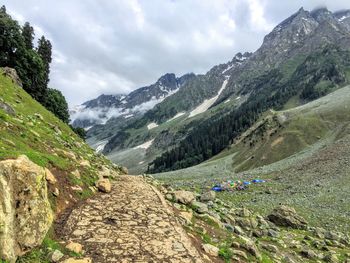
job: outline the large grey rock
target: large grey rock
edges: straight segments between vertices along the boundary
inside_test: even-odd
[[[13,82],[17,85],[21,87],[23,86],[22,83],[22,82],[17,73],[15,69],[8,67],[4,67],[0,69],[2,70],[4,76],[11,78]]]
[[[194,201],[191,203],[192,205],[193,210],[197,211],[196,212],[201,214],[206,213],[209,211],[207,205],[205,203],[197,202],[199,201]]]
[[[176,202],[181,203],[187,205],[191,204],[195,199],[195,194],[189,191],[179,190],[174,192],[174,198]]]
[[[214,201],[216,197],[216,193],[213,191],[206,191],[208,192],[204,192],[200,197],[200,201],[204,202],[213,201]]]
[[[0,258],[11,262],[15,262],[18,256],[23,254],[36,246],[40,245],[51,225],[53,220],[53,215],[48,198],[47,190],[46,175],[45,169],[32,162],[25,156],[20,156],[18,159],[1,161],[0,164]]]
[[[269,215],[268,216],[268,220],[269,220],[274,223],[278,226],[282,226],[289,227],[297,229],[306,229],[307,227],[307,223],[305,219],[297,214],[294,208],[293,208],[283,205],[273,210],[273,212]]]
[[[6,113],[13,116],[16,115],[15,110],[8,104],[0,100],[0,109],[4,110]]]

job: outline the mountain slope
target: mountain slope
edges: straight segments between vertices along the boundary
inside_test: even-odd
[[[55,225],[66,211],[79,201],[93,195],[97,189],[95,185],[96,181],[104,175],[111,176],[124,173],[121,167],[112,164],[102,156],[98,155],[73,132],[69,126],[62,122],[35,100],[19,86],[9,77],[0,69],[0,188],[0,197],[2,204],[0,210],[0,258],[13,263],[16,257],[34,249],[30,256],[39,255],[48,255],[49,245],[55,244]],[[45,262],[36,258],[31,261],[22,260],[24,262]],[[43,242],[42,246],[38,250],[34,248]],[[50,224],[54,218],[54,225]]]
[[[235,195],[223,194],[222,198],[238,204],[243,201],[247,207],[264,213],[279,203],[285,203],[296,207],[299,211],[303,211],[303,216],[314,224],[329,227],[335,219],[339,229],[349,231],[348,219],[349,203],[344,201],[350,198],[348,189],[350,184],[349,178],[350,124],[350,86],[345,86],[321,98],[301,106],[286,110],[268,112],[245,133],[240,136],[229,148],[211,159],[196,166],[176,171],[154,175],[158,178],[170,184],[192,187],[210,187],[214,184],[226,180],[250,180],[256,178],[263,178],[269,183],[260,190]]]
[[[127,95],[119,94],[121,95],[102,95],[95,99],[86,102],[76,108],[71,110],[72,125],[77,127],[90,128],[97,124],[105,124],[109,119],[121,116],[126,119],[141,115],[148,110],[153,108],[157,104],[164,100],[167,97],[175,93],[189,81],[196,76],[193,74],[187,74],[178,78],[174,74],[168,73],[159,78],[156,83],[149,86],[143,87],[136,90]]]

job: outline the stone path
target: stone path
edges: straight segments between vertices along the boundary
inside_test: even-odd
[[[85,256],[91,257],[94,262],[197,262],[206,262],[196,249],[191,240],[178,222],[161,194],[152,186],[146,183],[141,176],[120,176],[113,185],[111,194],[99,194],[72,211],[64,227],[64,239],[79,243],[84,246]]]

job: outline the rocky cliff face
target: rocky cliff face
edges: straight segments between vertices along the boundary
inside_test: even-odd
[[[46,178],[46,170],[30,161],[26,156],[20,156],[18,159],[2,161],[0,163],[0,258],[11,262],[15,262],[16,258],[38,245],[42,242],[53,221],[53,212],[49,203]]]

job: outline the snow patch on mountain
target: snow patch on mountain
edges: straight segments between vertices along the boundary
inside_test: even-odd
[[[154,140],[153,138],[152,140],[150,140],[142,144],[135,147],[133,148],[136,149],[148,149],[152,144]]]
[[[104,149],[104,148],[108,142],[108,140],[104,140],[106,141],[103,141],[99,144],[95,150],[96,153],[101,153]]]
[[[150,130],[154,128],[159,127],[157,126],[159,125],[154,122],[151,123],[147,125],[147,129]]]
[[[181,112],[179,113],[178,113],[173,117],[170,119],[166,121],[169,122],[186,114],[186,112]]]
[[[220,95],[224,89],[225,89],[228,82],[229,77],[226,77],[226,78],[223,83],[222,86],[218,92],[219,93],[215,96],[209,99],[204,100],[203,103],[198,106],[192,111],[190,113],[189,118],[193,117],[206,111],[213,105]]]

